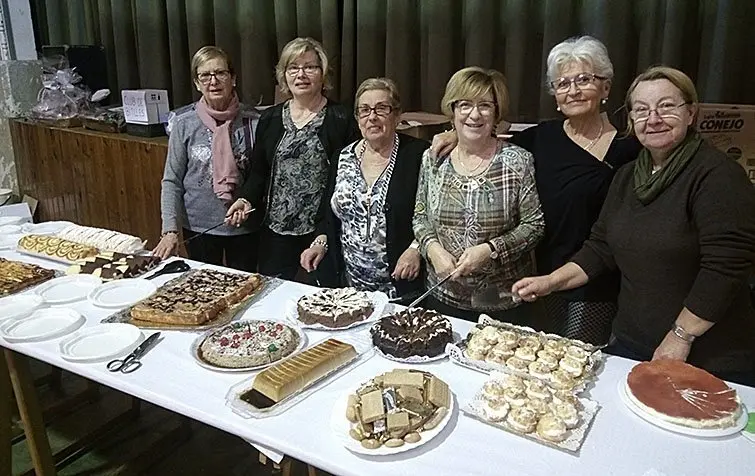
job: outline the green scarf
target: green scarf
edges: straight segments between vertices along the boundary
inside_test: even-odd
[[[643,148],[636,161],[633,174],[634,190],[639,200],[643,205],[647,205],[668,187],[683,170],[695,154],[702,143],[702,139],[697,132],[690,132],[681,143],[673,150],[663,166],[656,173],[652,174],[653,163],[651,155],[647,148]]]

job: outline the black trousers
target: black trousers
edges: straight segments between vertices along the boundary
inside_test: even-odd
[[[304,235],[281,235],[264,226],[260,233],[259,256],[259,272],[264,275],[290,280],[295,280],[298,273],[301,282],[310,283],[309,279],[303,279],[305,271],[300,267],[300,257],[302,252],[309,247],[315,237],[315,232]]]
[[[523,326],[532,327],[539,330],[536,321],[537,314],[535,306],[531,303],[523,303],[516,307],[511,309],[498,311],[480,311],[460,309],[449,305],[442,302],[432,296],[428,296],[420,305],[426,308],[431,309],[448,316],[454,317],[477,323],[480,313],[484,313],[499,321]]]
[[[259,232],[232,236],[206,235],[200,236],[187,243],[186,247],[190,259],[221,266],[225,266],[242,271],[255,272],[257,268],[259,241]],[[184,228],[183,233],[184,239],[189,239],[199,234]]]

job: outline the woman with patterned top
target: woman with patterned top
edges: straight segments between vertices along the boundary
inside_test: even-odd
[[[544,223],[534,179],[533,155],[523,149],[495,137],[494,128],[505,114],[508,104],[508,93],[503,75],[498,71],[469,67],[456,72],[448,82],[441,106],[445,114],[451,118],[458,135],[458,143],[448,155],[436,159],[428,151],[424,154],[418,187],[414,221],[414,231],[422,252],[429,261],[426,286],[431,287],[450,274],[454,278],[436,288],[424,304],[442,313],[476,321],[481,311],[497,319],[520,324],[530,324],[534,317],[530,307],[513,298],[510,290],[513,283],[534,269],[533,249],[543,234]]]
[[[601,109],[609,94],[614,73],[606,46],[591,36],[566,39],[552,48],[547,59],[548,92],[554,96],[556,107],[565,117],[546,121],[513,135],[510,141],[533,153],[537,186],[545,221],[545,234],[535,250],[538,273],[547,274],[564,265],[582,246],[599,214],[615,172],[623,165],[636,159],[641,147],[636,137],[618,133]],[[612,321],[616,313],[620,274],[614,271],[576,289],[555,293],[544,298],[543,303],[549,322],[547,327],[561,335],[600,345],[608,342]],[[455,142],[455,132],[436,136],[433,148],[451,148]]]
[[[330,200],[324,200],[318,229],[321,233],[301,255],[300,264],[307,272],[317,269],[320,282],[323,286],[336,287],[346,285],[369,291],[382,291],[392,298],[404,296],[408,299],[421,293],[423,282],[419,277],[421,269],[421,260],[411,227],[421,158],[430,143],[395,132],[402,112],[398,88],[392,80],[385,78],[369,78],[361,84],[356,92],[355,113],[363,138],[345,147],[333,159],[337,166],[329,180],[326,196]]]
[[[169,144],[161,192],[162,238],[152,253],[164,259],[177,251],[179,231],[183,230],[183,238],[188,239],[223,222],[237,187],[243,184],[249,173],[249,158],[254,140],[254,133],[259,115],[255,109],[239,102],[235,89],[236,77],[230,58],[223,50],[214,46],[205,46],[195,53],[191,65],[195,87],[203,96],[198,102],[178,110],[171,115]],[[208,263],[227,266],[251,272],[257,268],[257,249],[258,233],[250,227],[222,226],[187,243],[187,251],[190,258]]]
[[[328,58],[321,44],[310,38],[297,38],[288,43],[284,48],[276,68],[276,76],[280,90],[291,99],[263,111],[257,130],[257,137],[252,154],[250,178],[240,191],[238,200],[230,207],[226,218],[229,224],[238,225],[248,220],[261,226],[259,273],[293,280],[299,269],[299,255],[314,239],[317,215],[332,165],[329,160],[333,154],[358,137],[358,129],[352,114],[348,108],[328,100],[323,94],[329,87]]]

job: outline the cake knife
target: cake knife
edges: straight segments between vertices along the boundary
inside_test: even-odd
[[[433,291],[440,286],[449,280],[458,270],[458,267],[450,273],[445,277],[426,291],[413,301],[406,307],[413,308],[418,304],[425,298]]]
[[[224,221],[203,231],[187,239],[183,240],[181,244],[183,244],[184,245],[198,237],[204,235],[208,232],[220,227],[221,226],[226,225],[226,221]],[[244,215],[247,215],[252,212],[255,211],[255,208],[251,208],[251,209],[245,212],[244,211]]]

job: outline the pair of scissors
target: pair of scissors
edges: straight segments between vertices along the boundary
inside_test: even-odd
[[[113,360],[107,364],[107,369],[111,372],[115,372],[130,373],[138,369],[142,366],[140,359],[152,346],[156,342],[160,335],[160,331],[151,335],[130,354],[122,359],[117,359]]]

